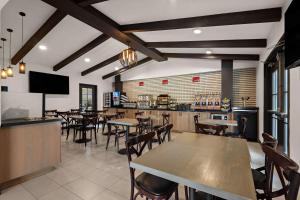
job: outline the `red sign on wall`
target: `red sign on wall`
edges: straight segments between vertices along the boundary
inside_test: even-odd
[[[195,76],[193,77],[192,78],[192,82],[200,82],[200,76]]]
[[[168,84],[168,80],[162,80],[162,84],[164,85]]]
[[[144,82],[139,82],[139,86],[144,86]]]

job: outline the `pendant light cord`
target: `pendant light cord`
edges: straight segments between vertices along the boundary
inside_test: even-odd
[[[4,70],[4,59],[5,59],[4,56],[4,39],[3,41],[3,54],[2,52],[3,59],[3,63],[2,61],[3,65],[3,66],[2,66]]]
[[[11,38],[12,32],[10,32],[10,48],[9,59],[9,63],[11,67]]]
[[[24,44],[23,37],[24,32],[23,31],[23,20],[24,16],[22,14],[21,18],[22,16],[22,48]],[[23,62],[23,56],[22,58],[22,64]]]

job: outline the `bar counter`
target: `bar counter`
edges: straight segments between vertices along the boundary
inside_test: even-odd
[[[135,118],[135,113],[141,110],[144,114],[144,116],[155,116],[156,119],[152,120],[154,125],[158,124],[162,124],[162,113],[165,113],[170,114],[170,123],[174,124],[173,130],[179,132],[195,132],[194,117],[196,115],[198,115],[200,120],[210,119],[211,118],[211,114],[223,114],[228,116],[228,120],[233,119],[233,113],[223,112],[220,110],[184,110],[186,111],[155,109],[148,109],[126,108],[107,108],[109,113],[124,112],[125,112],[125,117],[128,118]]]
[[[29,177],[33,174],[57,166],[61,161],[61,126],[60,119],[54,118],[29,118],[27,119],[22,119],[2,121],[2,125],[0,129],[0,191],[10,182],[17,179]]]
[[[21,119],[15,119],[3,120],[1,123],[1,128],[8,127],[23,125],[36,124],[42,123],[55,122],[62,120],[58,118],[23,118]]]

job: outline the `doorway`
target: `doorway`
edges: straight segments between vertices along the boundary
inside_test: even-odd
[[[97,86],[95,85],[83,84],[79,84],[79,108],[84,111],[85,110],[97,110]]]

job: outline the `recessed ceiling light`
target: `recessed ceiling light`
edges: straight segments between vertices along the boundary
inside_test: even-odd
[[[116,72],[118,69],[119,71],[119,67],[115,67]]]
[[[195,34],[201,34],[202,32],[202,30],[200,29],[194,29],[193,32]]]
[[[92,60],[89,58],[85,58],[84,61],[88,63]]]
[[[43,45],[39,45],[39,49],[42,50],[47,50],[47,46]]]
[[[211,50],[207,50],[206,53],[207,54],[209,55],[213,53]]]

